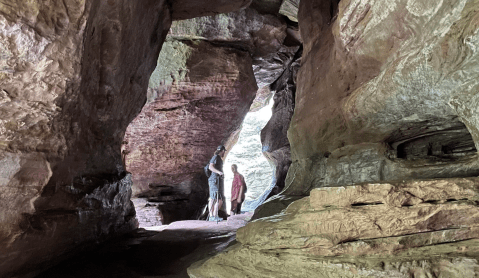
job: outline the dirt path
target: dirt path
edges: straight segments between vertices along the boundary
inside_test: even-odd
[[[70,259],[51,269],[40,274],[37,278],[82,278],[87,277],[104,278],[169,277],[188,277],[185,269],[195,261],[201,260],[219,253],[235,241],[236,230],[245,225],[253,213],[247,213],[234,216],[220,223],[194,220],[175,222],[169,225],[148,228],[148,230],[140,229],[120,239],[106,243],[96,250],[84,253]]]

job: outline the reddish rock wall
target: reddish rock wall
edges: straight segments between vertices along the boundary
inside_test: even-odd
[[[226,144],[228,148],[234,145],[241,124],[255,96],[258,84],[263,86],[268,85],[280,76],[298,47],[282,45],[288,35],[286,23],[272,15],[261,15],[255,9],[247,9],[222,15],[203,17],[173,23],[170,33],[158,61],[158,66],[150,80],[148,101],[141,113],[132,123],[127,130],[123,150],[126,167],[133,175],[133,190],[135,195],[157,203],[163,217],[163,223],[168,223],[174,220],[195,219],[206,204],[208,193],[207,181],[202,168],[208,162],[218,144]]]
[[[172,45],[172,49],[182,48],[187,54],[185,67],[179,70],[185,71],[184,81],[175,82],[165,88],[157,88],[158,94],[143,108],[142,112],[130,125],[126,134],[124,151],[127,169],[134,174],[134,186],[135,194],[160,203],[165,224],[173,220],[188,219],[195,216],[207,200],[208,190],[202,167],[207,164],[217,146],[221,143],[225,143],[232,133],[238,129],[254,98],[257,89],[252,69],[249,53],[225,47],[215,47],[204,41],[199,43],[179,42],[167,42],[165,46]],[[168,57],[162,55],[160,59]]]

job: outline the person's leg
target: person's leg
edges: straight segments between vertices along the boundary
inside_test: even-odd
[[[209,187],[209,192],[210,196],[209,201],[209,215],[208,220],[213,221],[214,217],[218,215],[215,215],[215,209],[217,202],[218,195],[218,191],[217,178],[216,179],[213,175],[208,179]]]
[[[217,199],[219,200],[215,203],[214,208],[214,216],[217,217],[218,217],[219,209],[220,209],[222,205],[222,201],[221,199]]]
[[[208,207],[209,213],[208,217],[212,217],[213,215],[213,211],[214,199],[210,198],[209,199]]]

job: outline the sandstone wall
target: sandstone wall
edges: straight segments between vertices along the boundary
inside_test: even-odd
[[[286,194],[301,195],[316,187],[393,180],[470,176],[479,174],[476,155],[478,142],[476,106],[477,66],[477,13],[477,3],[473,1],[427,1],[416,4],[411,1],[354,1],[328,2],[300,1],[299,19],[304,45],[302,64],[298,77],[295,111],[288,134],[292,149],[292,165],[288,175]]]
[[[296,80],[297,71],[299,70],[302,48],[298,48],[297,53],[286,62],[286,69],[278,79],[271,85],[271,89],[275,92],[274,97],[274,104],[272,110],[272,115],[266,126],[261,131],[262,150],[267,159],[275,166],[274,175],[274,185],[268,197],[276,195],[283,190],[287,173],[291,162],[290,144],[287,137],[287,133],[294,110],[295,106]]]
[[[71,254],[90,243],[98,242],[136,227],[135,213],[130,201],[131,191],[131,175],[124,170],[120,148],[126,128],[139,112],[146,101],[149,78],[155,68],[158,55],[171,23],[171,16],[185,18],[231,11],[247,5],[248,1],[219,1],[203,9],[191,8],[201,3],[197,1],[181,1],[183,10],[172,11],[167,1],[159,0],[126,1],[118,0],[13,1],[7,0],[0,3],[0,248],[0,276],[31,274],[54,263],[63,255]]]
[[[43,1],[39,2],[21,1],[9,1],[1,5],[2,38],[1,109],[1,146],[2,180],[0,192],[1,214],[1,252],[0,274],[13,273],[20,267],[22,272],[32,271],[55,262],[59,255],[78,248],[80,244],[105,239],[113,234],[130,230],[135,227],[134,210],[129,200],[131,195],[131,177],[121,166],[120,146],[124,131],[146,100],[145,89],[170,23],[169,11],[165,1],[146,1],[140,2],[118,1]]]
[[[371,184],[343,187],[326,187],[312,190],[310,196],[294,202],[280,214],[256,220],[238,230],[236,239],[239,243],[230,247],[223,253],[208,260],[195,263],[188,269],[189,276],[197,278],[216,277],[392,277],[400,278],[417,277],[475,277],[477,273],[479,250],[478,208],[477,203],[479,182],[477,178],[458,178],[454,179],[414,181],[396,183]]]

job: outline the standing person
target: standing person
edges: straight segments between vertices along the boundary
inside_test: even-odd
[[[241,206],[243,201],[244,201],[245,189],[245,183],[243,175],[240,174],[237,170],[237,166],[236,164],[232,164],[231,169],[234,175],[234,178],[232,183],[231,196],[231,210],[230,215],[240,214],[241,210]]]
[[[224,183],[223,162],[222,157],[225,155],[226,149],[222,144],[216,150],[213,157],[211,159],[209,164],[209,168],[212,173],[208,180],[209,186],[210,197],[208,206],[209,208],[209,221],[216,221],[218,222],[224,220],[218,216],[218,210],[222,207],[224,200]]]

